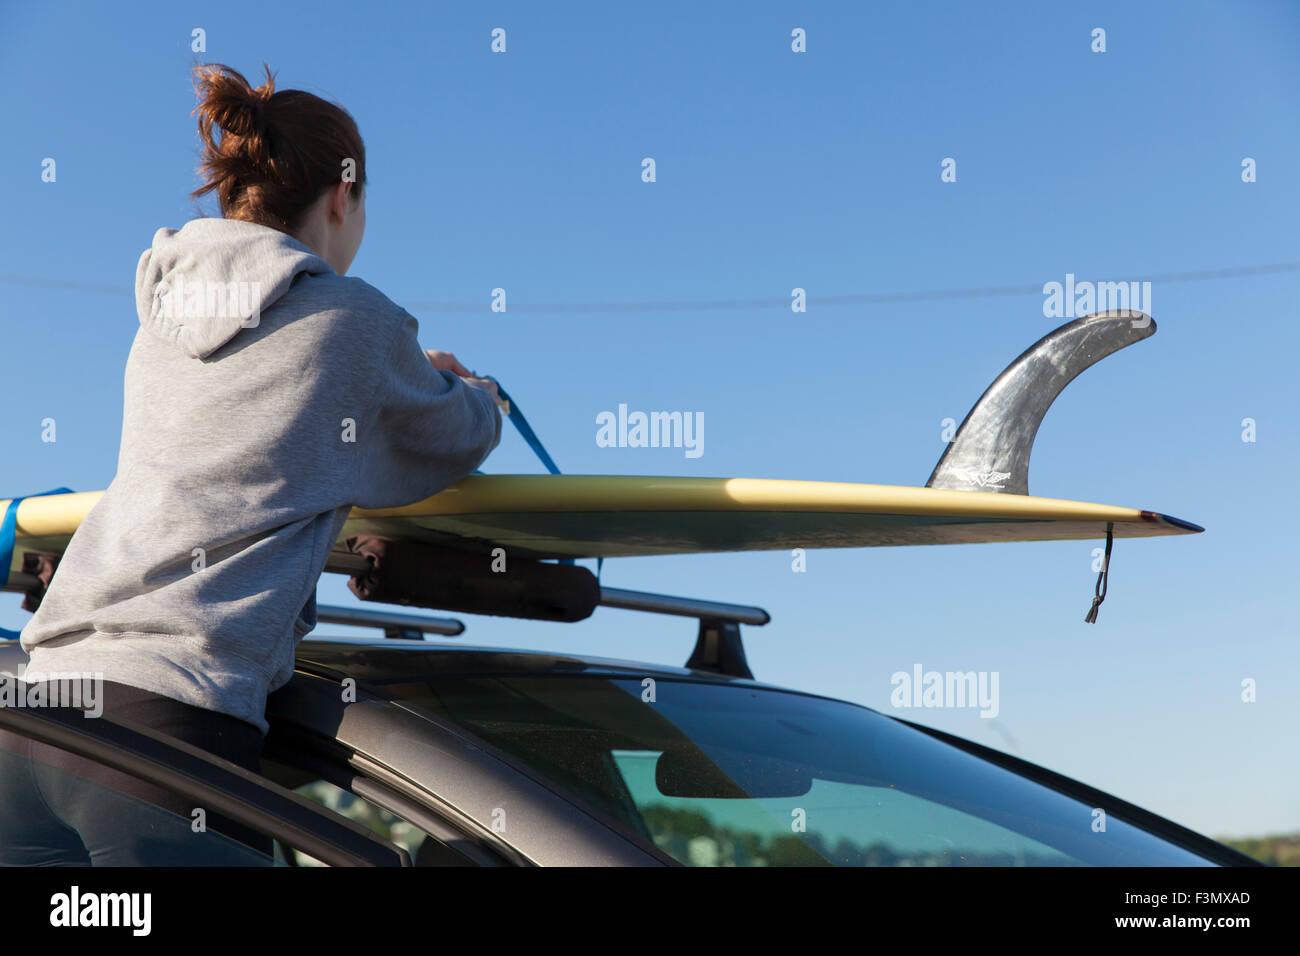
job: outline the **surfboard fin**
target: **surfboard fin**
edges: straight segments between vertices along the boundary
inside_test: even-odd
[[[1066,386],[1083,371],[1114,352],[1156,333],[1156,322],[1143,312],[1120,310],[1093,314],[1071,321],[1043,337],[1012,362],[988,388],[967,415],[925,485],[931,488],[1027,495],[1030,456],[1038,428],[1049,407]]]

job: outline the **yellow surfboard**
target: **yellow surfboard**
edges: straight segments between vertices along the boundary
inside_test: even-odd
[[[1105,538],[1108,524],[1117,538],[1200,533],[1201,527],[1154,511],[1031,496],[870,484],[738,478],[554,475],[473,475],[434,497],[405,507],[380,510],[353,509],[334,550],[347,553],[342,541],[353,534],[371,534],[480,550],[501,545],[514,554],[547,558],[589,558],[806,548],[841,548]],[[22,551],[61,552],[101,492],[30,497],[19,503],[12,571],[20,570]],[[9,503],[0,499],[0,514]]]
[[[589,558],[806,548],[839,548],[1105,538],[1109,528],[1117,538],[1200,533],[1201,527],[1152,511],[1028,495],[1029,458],[1038,428],[1052,401],[1073,378],[1102,358],[1153,335],[1157,327],[1149,315],[1125,310],[1099,313],[1071,321],[1043,337],[1009,365],[975,404],[941,457],[925,487],[766,479],[575,475],[473,475],[432,498],[402,508],[351,511],[327,570],[357,570],[359,558],[348,553],[343,541],[351,535],[375,535],[479,551],[500,546],[514,554],[540,558]],[[12,570],[20,570],[23,551],[60,552],[101,493],[34,496],[19,503]]]

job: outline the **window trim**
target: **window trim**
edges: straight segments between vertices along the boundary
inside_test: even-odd
[[[507,852],[480,839],[478,835],[428,805],[410,797],[366,772],[365,761],[337,742],[298,728],[294,728],[279,735],[276,747],[267,749],[266,757],[290,768],[317,774],[319,779],[369,802],[415,827],[461,855],[468,863],[478,866],[532,866],[530,862],[506,847]]]

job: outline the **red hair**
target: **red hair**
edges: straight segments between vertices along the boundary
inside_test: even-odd
[[[262,224],[288,232],[300,226],[305,213],[327,188],[343,180],[352,160],[350,177],[357,192],[365,185],[365,147],[354,119],[340,106],[301,90],[276,90],[270,68],[266,67],[267,82],[255,90],[239,72],[220,64],[206,64],[195,67],[198,125],[203,155],[199,171],[205,183],[190,195],[195,198],[216,190],[223,217]]]

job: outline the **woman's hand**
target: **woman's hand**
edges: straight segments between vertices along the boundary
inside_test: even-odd
[[[498,405],[504,405],[504,401],[500,398],[496,383],[490,380],[467,375],[461,377],[467,384],[481,388],[489,393]]]
[[[425,354],[435,369],[451,371],[462,378],[471,377],[473,373],[462,365],[452,353],[434,350],[426,350]]]
[[[488,392],[504,414],[510,414],[509,403],[501,398],[495,382],[487,379],[477,377],[475,373],[463,366],[452,353],[426,349],[425,354],[435,369],[452,371],[468,384],[483,389]]]
[[[488,392],[503,414],[510,415],[510,406],[509,402],[501,398],[496,383],[488,379],[479,378],[471,376],[463,376],[461,379],[472,386],[481,388]]]

